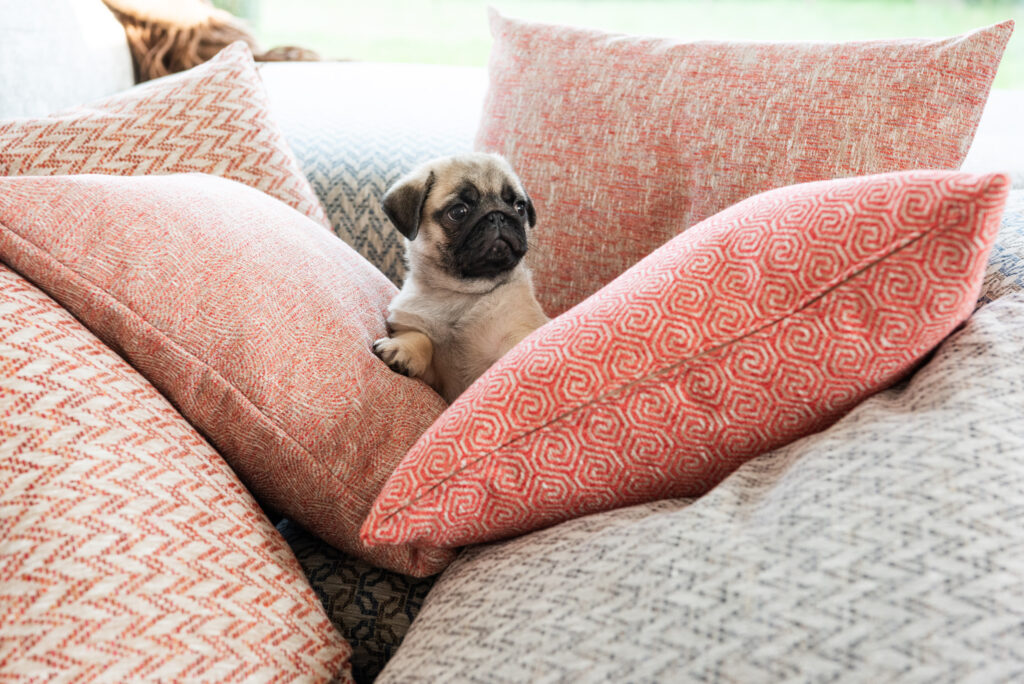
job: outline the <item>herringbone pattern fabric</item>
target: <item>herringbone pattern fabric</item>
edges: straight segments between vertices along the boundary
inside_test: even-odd
[[[1018,682],[1024,677],[1024,528],[1021,503],[1024,499],[1024,366],[1024,298],[1017,293],[980,309],[908,383],[870,398],[827,431],[750,462],[708,494],[693,502],[665,501],[586,517],[500,544],[468,548],[438,580],[404,643],[378,680],[381,684],[437,681],[538,682],[650,681],[655,682],[903,682],[907,683]]]
[[[582,515],[659,498],[702,495],[748,459],[825,427],[866,397],[898,380],[972,312],[1010,184],[1005,175],[978,176],[949,172],[910,172],[792,186],[753,197],[681,234],[580,305],[536,331],[491,368],[455,402],[407,454],[380,494],[361,534],[370,543],[452,547],[506,537]]]
[[[349,648],[332,627],[290,550],[222,459],[148,383],[85,329],[66,311],[8,269],[0,265],[0,679],[7,681],[321,681],[347,676]]]
[[[956,169],[964,160],[1013,25],[1012,21],[951,39],[821,43],[683,42],[624,36],[510,20],[493,13],[490,85],[475,146],[506,155],[538,206],[537,242],[529,256],[540,303],[552,317],[578,303],[679,232],[755,193],[800,182],[914,169]]]
[[[374,564],[409,573],[435,573],[451,559],[450,551],[411,555],[406,549],[368,548],[359,541],[359,528],[380,488],[406,451],[444,409],[446,403],[423,382],[394,373],[371,352],[372,341],[385,335],[386,308],[397,288],[341,240],[275,199],[236,182],[202,174],[149,177],[70,176],[0,178],[0,257],[58,300],[161,390],[224,456],[261,503],[297,521],[329,543]]]
[[[323,225],[329,226],[325,213],[268,110],[268,101],[248,46],[237,41],[209,61],[193,69],[132,88],[107,99],[47,117],[0,120],[0,175],[108,174],[113,175],[144,175],[195,172],[214,174],[250,185],[279,199]]]

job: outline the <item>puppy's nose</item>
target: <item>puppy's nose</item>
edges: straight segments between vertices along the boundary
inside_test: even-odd
[[[486,221],[495,227],[500,227],[505,224],[508,220],[505,214],[499,211],[489,213],[485,218]]]

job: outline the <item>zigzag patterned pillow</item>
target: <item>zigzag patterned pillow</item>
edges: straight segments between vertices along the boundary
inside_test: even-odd
[[[58,304],[0,264],[0,573],[0,679],[7,681],[326,681],[336,676],[348,682],[350,649],[332,626],[291,551],[229,467],[159,392]]]
[[[0,176],[93,174],[142,175],[196,172],[217,175],[255,187],[282,201],[326,227],[331,227],[320,203],[270,114],[267,98],[248,46],[239,40],[207,62],[192,69],[132,88],[109,98],[47,117],[0,120]]]
[[[901,173],[790,186],[748,199],[682,233],[575,308],[538,330],[491,368],[455,402],[407,454],[380,494],[360,534],[369,544],[407,544],[418,552],[502,538],[597,511],[661,498],[702,495],[749,458],[826,427],[861,400],[903,376],[973,310],[1009,187],[1007,176],[930,171]]]
[[[804,182],[913,169],[957,169],[964,160],[1013,26],[1012,21],[946,39],[888,40],[838,43],[688,42],[627,36],[512,20],[491,12],[494,41],[490,62],[490,85],[475,146],[506,155],[533,197],[540,218],[530,261],[541,304],[552,317],[575,305],[682,230],[757,192]]]

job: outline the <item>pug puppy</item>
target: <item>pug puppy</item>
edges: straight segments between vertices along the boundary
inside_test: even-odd
[[[535,299],[530,273],[522,260],[528,248],[528,234],[536,222],[535,207],[508,162],[499,155],[475,153],[430,160],[396,182],[381,200],[386,215],[406,239],[407,274],[401,290],[389,306],[389,337],[376,340],[372,349],[394,371],[423,379],[450,403],[496,361],[521,340],[549,320]]]

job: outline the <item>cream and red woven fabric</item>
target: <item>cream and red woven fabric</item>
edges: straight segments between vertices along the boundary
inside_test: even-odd
[[[268,100],[250,51],[243,41],[229,46],[209,61],[190,70],[147,83],[102,100],[47,117],[0,120],[0,176],[29,175],[88,174],[135,175],[197,172],[219,175],[254,187],[278,198],[329,229],[325,212],[269,111]]]
[[[450,560],[451,553],[418,554],[414,564],[407,549],[363,546],[358,531],[381,487],[407,450],[445,408],[443,400],[423,383],[393,372],[371,352],[372,340],[385,335],[386,308],[397,288],[335,235],[275,199],[239,183],[203,174],[145,177],[77,176],[0,178],[0,258],[50,294],[150,380],[223,455],[259,500],[346,552],[399,572],[434,573]]]
[[[934,171],[901,173],[797,185],[752,197],[682,233],[584,302],[532,334],[471,386],[413,447],[383,489],[361,534],[368,543],[410,545],[418,550],[458,546],[505,537],[597,511],[662,498],[702,495],[748,459],[824,428],[859,401],[903,376],[973,310],[1009,187],[1009,178]]]
[[[151,385],[51,299],[0,264],[0,681],[328,681],[334,676],[347,680],[350,648],[333,627],[290,550],[228,466]]]
[[[529,257],[540,302],[551,316],[567,310],[684,229],[757,192],[803,182],[912,169],[957,169],[966,155],[1014,22],[1009,22],[948,39],[794,43],[689,42],[625,36],[507,19],[491,12],[491,28],[494,40],[490,61],[490,85],[476,142],[477,149],[503,153],[520,175],[537,206],[539,223]]]

